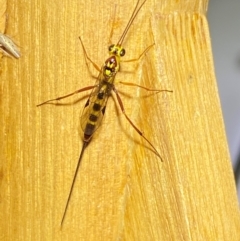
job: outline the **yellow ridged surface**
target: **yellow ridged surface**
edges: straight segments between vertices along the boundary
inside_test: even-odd
[[[6,0],[0,0],[0,33],[4,33],[6,29],[6,13],[5,15],[6,11]],[[2,69],[1,65],[1,61],[0,63],[0,74]],[[2,51],[0,51],[0,58],[2,55]]]

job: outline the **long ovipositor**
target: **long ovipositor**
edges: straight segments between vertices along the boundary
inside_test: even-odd
[[[7,55],[13,56],[14,57],[18,59],[21,55],[19,50],[15,43],[11,40],[11,38],[6,35],[2,33],[0,33],[0,46],[2,50],[2,52],[6,54]]]

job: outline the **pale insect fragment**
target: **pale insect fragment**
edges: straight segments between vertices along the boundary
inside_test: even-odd
[[[0,33],[0,47],[3,53],[7,55],[7,56],[11,56],[17,58],[17,59],[20,58],[21,55],[19,50],[15,43],[13,41],[10,37],[2,33]]]

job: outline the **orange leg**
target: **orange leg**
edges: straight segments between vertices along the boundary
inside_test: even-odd
[[[120,81],[118,82],[124,85],[131,86],[133,86],[138,87],[144,89],[148,91],[153,91],[160,92],[164,91],[169,92],[174,92],[171,90],[167,90],[163,89],[165,90],[151,89],[147,87],[136,84],[131,82],[126,82]]]
[[[116,6],[115,4],[114,12],[113,16],[111,18],[112,22],[111,20],[112,24],[111,31],[109,36],[108,45],[109,47],[112,43],[112,39],[114,28],[115,22],[116,10]]]
[[[154,43],[149,46],[136,58],[128,60],[121,60],[121,62],[134,62],[138,61],[141,57],[149,51],[149,49],[155,45],[155,43]]]
[[[118,102],[122,111],[122,112],[128,121],[132,126],[138,133],[138,134],[146,140],[154,150],[155,154],[162,160],[160,161],[163,161],[162,157],[160,155],[157,150],[151,142],[144,136],[143,132],[139,130],[139,129],[131,120],[127,115],[125,112],[125,111],[122,101],[118,92],[115,88],[114,86],[113,90],[115,93],[117,97]]]
[[[101,69],[98,65],[93,62],[95,61],[92,61],[90,57],[89,57],[82,41],[81,37],[79,36],[80,41],[84,52],[85,60],[89,60],[92,64],[96,70],[98,70],[100,73]],[[89,70],[89,67],[87,61],[86,62],[86,63],[88,67]]]
[[[56,99],[51,99],[37,105],[37,107],[38,107],[45,104],[53,101],[57,101],[71,96],[76,94],[82,92],[93,89],[93,88],[97,86],[95,85],[91,86],[88,86],[75,91],[69,94],[59,97],[55,98]]]

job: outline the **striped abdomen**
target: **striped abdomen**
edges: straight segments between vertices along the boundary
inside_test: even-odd
[[[84,141],[89,141],[91,138],[96,129],[99,127],[105,112],[107,101],[112,89],[112,84],[109,83],[105,81],[101,81],[101,83],[93,89],[92,93],[86,103],[84,107],[84,108],[81,121],[81,126],[83,130],[84,134]]]

